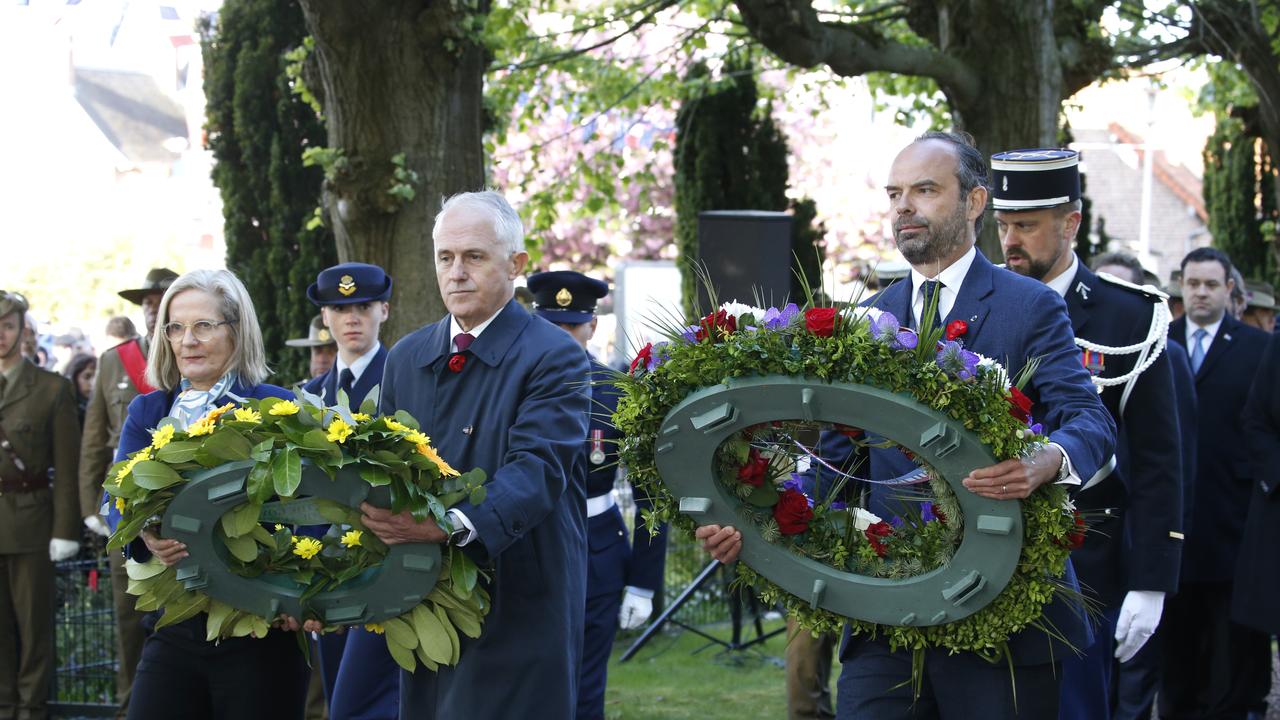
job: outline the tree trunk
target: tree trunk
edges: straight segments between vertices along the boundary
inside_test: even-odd
[[[1063,72],[1054,31],[1053,0],[1036,0],[1031,2],[980,2],[972,11],[965,32],[966,44],[941,50],[952,53],[977,72],[982,86],[976,95],[956,91],[944,82],[940,84],[951,108],[956,128],[971,133],[984,157],[1006,150],[1056,146],[1061,104],[1064,99]],[[989,205],[978,247],[994,262],[1001,262],[1002,254]]]
[[[346,0],[300,0],[313,38],[330,149],[340,150],[343,158],[327,168],[323,199],[333,224],[340,261],[370,262],[384,267],[394,280],[391,315],[381,334],[388,344],[445,313],[434,270],[430,228],[444,196],[484,187],[482,93],[486,54],[476,38],[489,4],[487,0],[382,0],[374,4]],[[416,181],[397,178],[393,158],[403,152],[405,169],[417,174]],[[412,199],[405,201],[387,191],[398,183],[412,186]]]

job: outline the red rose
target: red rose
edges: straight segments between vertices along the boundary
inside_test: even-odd
[[[893,529],[890,524],[882,520],[867,527],[864,534],[878,556],[884,558],[887,554],[887,547],[882,539],[892,535]]]
[[[637,368],[642,365],[647,369],[652,357],[652,343],[648,343],[639,351],[631,363],[629,373],[634,375]]]
[[[836,308],[822,307],[820,308],[810,308],[805,311],[805,324],[810,333],[818,337],[831,337],[834,333],[837,316]]]
[[[813,516],[813,512],[809,504],[808,498],[802,493],[793,489],[787,489],[779,497],[778,501],[773,510],[773,514],[782,535],[796,535],[806,531]]]
[[[864,435],[864,430],[858,428],[837,424],[836,423],[835,429],[841,434],[847,437],[855,439]]]
[[[700,321],[698,330],[695,334],[695,339],[699,342],[708,337],[714,342],[726,335],[736,331],[736,317],[729,315],[724,309],[708,315]]]
[[[948,341],[953,341],[967,333],[968,327],[967,323],[962,320],[954,320],[946,325],[945,336]]]
[[[448,368],[453,372],[457,373],[462,371],[466,363],[466,358],[464,354],[460,353],[456,353],[448,359]]]
[[[1073,527],[1068,533],[1065,543],[1066,547],[1070,550],[1077,550],[1084,544],[1085,538],[1086,524],[1082,515],[1077,510],[1074,514]]]
[[[757,487],[762,486],[766,476],[769,463],[767,459],[761,456],[757,449],[751,448],[747,462],[738,470],[737,477],[741,483]]]
[[[1009,411],[1012,416],[1025,423],[1030,422],[1031,414],[1032,401],[1016,387],[1011,387],[1011,395],[1009,399],[1011,406]]]

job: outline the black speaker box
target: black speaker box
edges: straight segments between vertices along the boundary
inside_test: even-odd
[[[768,305],[778,305],[789,295],[792,275],[791,237],[793,218],[788,212],[733,210],[729,211],[706,211],[699,213],[698,236],[698,260],[709,275],[719,303],[733,300],[753,305],[758,295]],[[704,314],[712,308],[706,288],[700,284],[698,299]]]

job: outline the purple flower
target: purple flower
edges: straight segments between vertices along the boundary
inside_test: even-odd
[[[797,473],[791,473],[789,478],[784,482],[782,486],[784,489],[788,489],[803,493],[805,490],[805,478]]]
[[[939,342],[939,349],[936,356],[936,363],[943,371],[962,381],[972,379],[975,375],[977,366],[980,359],[977,354],[964,349],[958,341]]]
[[[841,501],[832,501],[829,505],[830,510],[846,510],[848,506],[847,502]]]
[[[925,523],[935,521],[938,519],[936,512],[935,514],[933,503],[925,501],[921,505],[921,518]]]
[[[900,528],[904,524],[904,520],[900,516],[894,515],[889,521],[890,525],[895,528]]]
[[[1033,433],[1037,435],[1043,434],[1044,430],[1043,425],[1039,423],[1035,423],[1030,426],[1029,430]]]
[[[697,325],[690,325],[681,334],[682,338],[690,343],[694,343],[698,342],[697,334],[701,327]]]
[[[788,303],[782,310],[772,307],[768,308],[761,320],[765,328],[772,330],[776,330],[786,326],[795,316],[799,314],[799,309],[795,303]]]
[[[670,358],[669,350],[670,342],[664,341],[653,345],[651,352],[651,356],[647,364],[647,370],[651,371],[662,364]]]
[[[918,343],[917,335],[912,331],[901,327],[897,318],[891,313],[886,311],[871,320],[871,332],[873,339],[889,344],[893,349],[901,351],[914,349]]]

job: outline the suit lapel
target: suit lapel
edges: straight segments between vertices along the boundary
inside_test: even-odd
[[[976,252],[974,259],[951,309],[944,321],[944,325],[954,320],[961,320],[968,324],[968,330],[962,338],[966,347],[972,347],[988,314],[986,299],[993,291],[993,276],[995,268],[980,252]]]
[[[1095,288],[1100,281],[1083,263],[1078,263],[1078,269],[1065,296],[1073,331],[1076,336],[1080,337],[1092,314],[1095,301],[1091,299]]]
[[[869,305],[883,311],[893,314],[904,327],[914,325],[910,301],[911,282],[909,278],[896,280],[869,301]]]
[[[35,367],[28,361],[24,359],[20,370],[11,384],[6,390],[3,398],[0,402],[0,410],[9,407],[28,395],[34,382]]]

